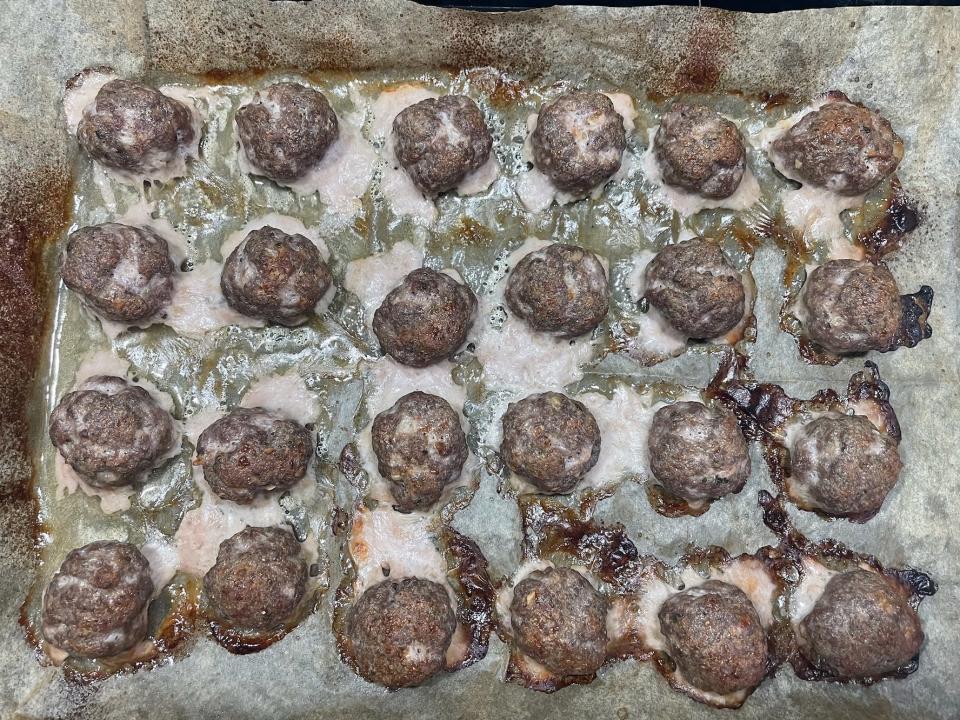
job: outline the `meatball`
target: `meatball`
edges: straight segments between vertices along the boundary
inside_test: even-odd
[[[740,588],[725,582],[712,580],[675,594],[665,601],[658,613],[661,631],[665,638],[668,652],[685,679],[699,689],[719,694],[725,694],[757,687],[767,673],[767,639],[754,605]]]
[[[555,333],[563,337],[573,337],[589,333],[603,321],[608,309],[608,288],[605,270],[597,256],[578,246],[563,244],[553,244],[543,249],[532,252],[523,257],[510,274],[506,289],[506,300],[512,312],[523,319],[536,331]]]
[[[739,186],[745,169],[745,151],[743,139],[736,125],[719,114],[704,107],[676,104],[662,119],[654,140],[654,151],[666,183],[707,198],[722,199],[731,196]]]
[[[445,667],[445,655],[457,625],[449,594],[442,585],[424,579],[412,578],[388,579],[367,589],[352,608],[347,619],[346,640],[350,656],[359,674],[367,680],[390,688],[410,687],[422,684]]]
[[[44,592],[42,607],[42,635],[47,642],[73,656],[85,658],[99,658],[117,655],[131,648],[145,637],[147,630],[147,607],[154,590],[148,561],[133,544],[114,541],[96,541],[70,552]]]
[[[607,640],[606,623],[607,601],[583,575],[569,568],[552,568],[532,573],[516,584],[510,609],[511,623],[518,648],[553,672],[563,676],[592,674],[605,662]]]
[[[892,346],[902,320],[902,312],[898,286],[892,275],[885,266],[857,260],[832,260],[812,270],[805,283],[803,300],[807,313],[805,327],[810,339],[829,351],[840,354],[858,353],[870,350],[886,350]]]
[[[610,99],[601,93],[587,92],[571,92],[542,107],[531,140],[534,164],[538,169],[549,177],[555,186],[561,190],[578,195],[585,194],[610,179],[620,167],[626,144],[626,135],[622,117],[616,112]]]
[[[278,527],[247,527],[220,544],[216,563],[204,576],[204,587],[210,607],[214,614],[233,626],[248,629],[268,629],[276,626],[291,617],[305,594],[307,575],[307,565],[292,534]]]
[[[214,492],[222,498],[240,503],[250,503],[258,496],[278,489],[287,490],[305,476],[313,448],[310,432],[298,423],[261,408],[234,408],[229,414],[213,423],[200,434],[197,445],[197,463],[203,466],[204,478]]]
[[[130,384],[120,377],[99,375],[89,378],[76,390],[64,395],[50,416],[49,437],[67,463],[90,485],[96,487],[114,487],[130,485],[152,468],[173,449],[176,433],[174,421],[169,412],[162,408],[144,388]]]
[[[243,152],[255,172],[278,182],[287,183],[298,180],[320,163],[330,147],[338,139],[339,129],[337,117],[323,94],[309,87],[290,82],[280,82],[258,91],[250,103],[241,107],[236,114],[236,125]]]
[[[372,426],[372,445],[378,460],[378,470],[391,484],[397,508],[404,512],[425,508],[433,504],[439,499],[444,487],[458,478],[468,455],[465,437],[458,414],[443,397],[416,391],[403,396],[389,409],[377,414]]]
[[[871,516],[879,511],[887,495],[896,483],[902,466],[896,442],[888,435],[880,431],[864,416],[829,415],[817,418],[803,427],[793,446],[791,456],[793,489],[805,497],[812,507],[835,516]]]
[[[919,654],[924,638],[917,612],[909,605],[903,592],[890,580],[878,573],[859,569],[833,576],[810,612],[797,627],[799,649],[806,660],[819,669],[839,678],[860,679],[884,675],[910,663]]]
[[[174,267],[166,241],[149,228],[137,227],[114,223],[79,228],[69,236],[60,262],[60,273],[65,285],[80,295],[86,305],[103,317],[121,323],[144,323],[160,315],[170,302],[173,292],[173,277]]]
[[[185,105],[148,86],[122,79],[115,79],[105,84],[99,91],[94,101],[85,108],[77,129],[77,141],[93,159],[110,168],[131,173],[148,175],[161,171],[197,139],[191,110]]]
[[[228,304],[237,311],[245,315],[290,326],[301,324],[308,319],[331,285],[332,276],[316,245],[304,236],[297,234],[288,234],[269,225],[250,232],[228,257],[222,270],[221,287]]]
[[[658,483],[673,494],[688,500],[708,500],[715,499],[741,491],[750,473],[751,467],[748,448],[735,415],[722,407],[707,407],[702,402],[676,402],[660,408],[654,415],[648,439],[651,472]]]
[[[696,238],[667,246],[652,259],[645,270],[646,287],[645,296],[652,305],[661,312],[672,327],[691,338],[700,339],[715,338],[733,329],[742,320],[745,310],[746,296],[741,275],[726,259],[719,247],[701,238]]]
[[[527,479],[544,493],[565,493],[571,491],[577,483],[597,463],[601,445],[600,431],[594,416],[583,404],[560,393],[548,392],[531,395],[509,406],[502,419],[503,435],[501,454],[508,467],[514,472]]]
[[[456,186],[467,174],[483,165],[489,158],[493,141],[481,111],[471,98],[460,95],[449,95],[438,98],[425,99],[402,110],[395,118],[393,124],[394,149],[398,161],[421,191],[431,195],[447,191]]]
[[[470,289],[447,275],[428,268],[420,268],[409,273],[400,284],[389,293],[374,315],[373,329],[384,351],[400,363],[413,367],[425,367],[450,356],[464,343],[473,320],[477,304],[476,297]]]

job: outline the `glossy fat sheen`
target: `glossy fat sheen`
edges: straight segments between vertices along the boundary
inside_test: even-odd
[[[403,109],[393,121],[393,134],[396,157],[418,188],[425,193],[434,194],[451,190],[470,172],[479,168],[489,158],[493,141],[481,111],[471,98],[461,95],[447,95],[442,97],[426,99]]]
[[[838,678],[860,679],[884,675],[910,663],[920,651],[924,638],[917,612],[908,604],[904,592],[891,580],[877,573],[864,570],[855,570],[832,577],[813,609],[802,621],[797,629],[799,647],[804,656],[813,666]]]
[[[698,402],[678,402],[661,408],[655,413],[648,438],[651,471],[657,482],[673,494],[689,500],[716,499],[741,490],[749,476],[751,467],[748,448],[735,415],[723,407],[708,407]]]
[[[347,653],[364,679],[391,688],[409,687],[422,684],[444,667],[446,651],[456,628],[456,620],[449,595],[443,586],[421,578],[387,579],[366,590],[351,610],[347,620]]]
[[[574,337],[590,332],[602,322],[608,310],[608,287],[605,269],[596,255],[578,246],[565,244],[555,244],[525,255],[510,273],[506,289],[506,300],[511,311],[526,321],[534,330],[553,333],[566,337]]]
[[[161,408],[145,389],[114,376],[94,376],[85,381],[77,390],[65,394],[51,414],[49,425],[50,438],[68,464],[89,484],[96,487],[113,487],[129,485],[138,479],[172,449],[176,434],[173,419],[165,409]]]
[[[43,600],[42,633],[46,641],[74,656],[88,658],[110,657],[129,649],[145,637],[147,629],[147,606],[154,589],[148,562],[136,547],[129,543],[112,541],[97,541],[70,552],[46,589]]]
[[[237,111],[236,121],[239,138],[248,160],[258,173],[276,181],[292,182],[302,177],[320,162],[339,134],[339,125],[336,115],[323,94],[311,88],[293,82],[282,82],[271,85],[255,94],[252,101]]]

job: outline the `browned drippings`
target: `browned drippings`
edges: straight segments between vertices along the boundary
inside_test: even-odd
[[[899,179],[894,175],[888,196],[884,199],[882,215],[874,227],[863,231],[855,239],[855,243],[863,248],[875,262],[884,256],[901,248],[908,234],[918,227],[921,219],[916,202],[911,199],[903,189]]]
[[[900,325],[890,347],[880,350],[885,353],[901,347],[913,347],[923,340],[932,337],[933,330],[928,321],[934,297],[934,289],[924,284],[918,291],[912,294],[901,295],[902,316]]]
[[[458,620],[469,629],[471,639],[469,651],[464,659],[454,668],[447,670],[456,670],[471,665],[486,656],[493,622],[493,611],[495,600],[495,591],[489,575],[487,561],[477,545],[471,539],[446,526],[441,533],[441,542],[453,561],[453,566],[450,573],[458,586],[458,595],[460,599],[457,610]]]
[[[713,500],[704,500],[698,505],[693,505],[686,499],[673,494],[658,484],[650,484],[645,487],[648,500],[655,511],[662,516],[673,518],[687,516],[697,517],[707,512],[712,504]]]

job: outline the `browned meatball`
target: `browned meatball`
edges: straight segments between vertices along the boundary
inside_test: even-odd
[[[329,148],[338,137],[339,127],[336,115],[323,94],[311,88],[293,82],[282,82],[271,85],[255,94],[252,101],[237,111],[236,122],[242,150],[256,173],[280,182],[293,182],[303,177],[321,161]]]
[[[86,305],[105,318],[118,322],[139,323],[149,321],[162,313],[172,298],[174,265],[165,240],[149,228],[136,227],[114,223],[79,228],[69,236],[61,258],[60,273],[66,286],[80,295]]]
[[[893,277],[885,266],[857,260],[831,260],[813,270],[807,278],[804,288],[803,300],[807,313],[805,328],[811,340],[829,351],[841,354],[890,349],[901,322],[902,314],[899,290]]]
[[[227,258],[221,274],[221,288],[228,303],[232,308],[245,315],[290,326],[301,324],[311,316],[317,304],[330,287],[332,276],[316,245],[304,236],[297,234],[288,234],[269,225],[249,233]]]
[[[594,416],[583,404],[560,393],[548,392],[531,395],[509,406],[502,419],[503,435],[501,454],[508,467],[514,472],[528,480],[544,493],[565,493],[571,491],[577,483],[597,462],[601,445],[600,431]]]
[[[700,238],[669,245],[661,250],[648,265],[645,272],[646,282],[645,296],[652,305],[661,312],[672,327],[691,338],[700,339],[715,338],[731,330],[742,320],[745,310],[745,293],[742,276],[726,259],[719,247]]]
[[[471,98],[460,95],[449,95],[438,98],[425,99],[402,110],[393,121],[393,134],[396,157],[418,188],[429,195],[451,190],[470,172],[477,169],[488,160],[492,146],[492,137],[479,108]]]
[[[703,584],[675,594],[664,603],[658,614],[661,630],[666,640],[667,650],[686,680],[699,689],[720,694],[725,694],[757,687],[767,673],[767,639],[755,607],[741,588],[724,582],[711,580]]]
[[[196,139],[191,111],[182,103],[169,97],[150,87],[126,80],[116,79],[105,84],[99,91],[94,101],[85,108],[77,129],[77,138],[80,144],[92,158],[110,168],[138,174],[151,174],[162,170]]]
[[[439,499],[444,487],[458,478],[468,455],[466,440],[458,414],[445,399],[434,395],[416,391],[403,396],[389,409],[377,414],[372,427],[372,442],[380,474],[391,483],[397,509],[407,512],[428,507]]]
[[[506,289],[506,299],[511,311],[525,320],[536,331],[555,333],[564,337],[574,337],[590,332],[602,322],[608,310],[608,288],[605,270],[597,256],[578,246],[563,244],[553,244],[543,249],[532,252],[523,257],[510,274]]]
[[[534,165],[549,177],[558,189],[576,194],[584,194],[611,178],[620,167],[626,144],[626,136],[622,118],[616,111],[610,99],[601,93],[587,92],[572,92],[561,96],[552,102],[541,107],[536,127],[531,136]]]
[[[902,143],[884,117],[864,107],[845,102],[830,102],[818,110],[807,114],[772,144],[772,151],[780,157],[788,172],[802,181],[845,195],[859,195],[875,187],[897,168],[903,152]]]
[[[719,199],[726,198],[733,194],[739,185],[745,170],[745,151],[743,139],[736,125],[716,112],[704,107],[677,104],[663,116],[654,140],[654,150],[665,182],[708,198]]]
[[[204,587],[212,613],[232,626],[247,629],[268,629],[276,626],[291,617],[305,594],[307,575],[307,565],[292,534],[278,527],[248,527],[220,543],[216,564],[204,576]]]
[[[800,651],[813,666],[838,678],[862,679],[888,674],[909,663],[919,654],[924,638],[919,618],[908,602],[903,591],[891,580],[877,573],[864,570],[855,570],[833,576],[811,611],[798,625],[797,634]]]
[[[197,442],[197,462],[202,465],[205,479],[213,491],[223,498],[240,503],[249,503],[258,496],[276,490],[287,490],[305,476],[313,449],[310,432],[298,423],[261,408],[234,408],[229,414],[213,423],[202,432]]]
[[[347,653],[364,679],[391,688],[419,686],[444,668],[446,652],[457,626],[449,595],[444,587],[434,582],[419,578],[387,579],[366,590],[350,611],[347,621]]]
[[[71,655],[86,658],[110,657],[128,650],[145,637],[147,630],[147,607],[154,589],[148,562],[138,549],[130,543],[111,541],[96,541],[70,552],[44,592],[42,615],[42,635],[47,642]]]
[[[384,351],[400,363],[414,367],[425,367],[448,357],[463,345],[473,321],[477,303],[476,297],[468,287],[457,282],[447,275],[428,268],[420,268],[409,273],[400,284],[389,293],[374,315],[373,329]]]
[[[592,674],[605,662],[607,641],[606,624],[607,601],[580,573],[568,568],[551,568],[534,572],[516,584],[510,610],[512,626],[517,646],[526,654],[553,672],[563,676]]]
[[[648,438],[651,471],[658,483],[675,495],[691,500],[715,499],[742,489],[750,473],[751,466],[748,448],[735,415],[722,407],[708,407],[698,402],[678,402],[662,407],[655,413]]]

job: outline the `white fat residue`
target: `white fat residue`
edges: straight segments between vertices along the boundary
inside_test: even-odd
[[[795,625],[799,624],[809,613],[822,595],[829,580],[839,572],[831,570],[809,556],[804,556],[802,560],[802,580],[793,590],[788,599],[789,615],[791,622]]]
[[[496,181],[500,174],[500,168],[495,152],[491,150],[489,157],[480,167],[466,174],[460,182],[454,189],[459,196],[469,196],[478,194],[485,191]]]
[[[175,288],[173,300],[167,310],[167,316],[163,321],[179,334],[187,337],[200,338],[217,329],[232,325],[243,327],[262,327],[264,323],[235,311],[228,305],[220,287],[222,265],[214,260],[208,260],[189,271],[181,274]]]
[[[168,537],[154,530],[149,530],[146,542],[140,546],[140,551],[149,562],[151,578],[153,582],[155,598],[177,573],[179,566],[179,557],[176,547]]]
[[[399,285],[407,274],[423,266],[423,252],[408,241],[397,242],[389,251],[349,262],[344,277],[344,288],[358,297],[362,304],[366,325],[371,326],[374,313],[390,291]]]
[[[76,134],[84,109],[92,103],[103,86],[118,77],[114,72],[102,72],[88,68],[76,77],[76,83],[67,89],[64,96],[63,106],[68,132],[72,137]]]
[[[296,421],[303,426],[317,421],[320,405],[318,396],[307,388],[304,378],[294,369],[257,379],[249,388],[241,399],[240,406],[250,408],[259,407]]]
[[[669,358],[678,356],[686,350],[688,338],[684,334],[672,327],[660,311],[651,305],[645,313],[639,313],[631,318],[636,327],[636,333],[631,339],[627,354],[645,366],[652,366]],[[643,251],[634,255],[632,268],[628,276],[626,287],[634,304],[639,303],[646,291],[646,280],[645,275],[646,267],[656,254],[651,251]]]

